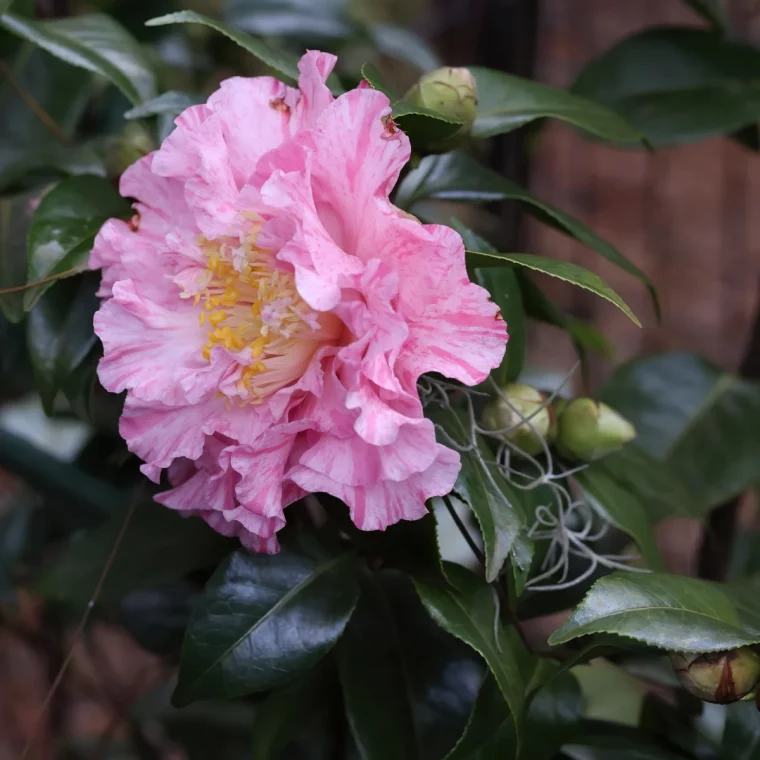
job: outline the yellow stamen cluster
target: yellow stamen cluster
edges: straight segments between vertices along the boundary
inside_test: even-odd
[[[294,352],[295,344],[314,339],[313,331],[304,318],[309,310],[297,292],[292,274],[275,269],[270,254],[255,246],[256,235],[252,234],[241,243],[237,238],[211,241],[201,238],[199,242],[208,258],[207,267],[200,283],[204,287],[194,295],[194,304],[202,307],[199,317],[200,324],[207,327],[207,341],[202,349],[202,356],[209,362],[214,346],[222,346],[235,353],[246,352],[243,358],[251,360],[243,367],[237,390],[242,396],[255,401],[296,378],[288,377],[287,364],[279,360]],[[278,368],[268,378],[258,377],[272,370],[273,359]]]

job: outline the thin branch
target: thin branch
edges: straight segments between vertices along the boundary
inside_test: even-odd
[[[464,539],[473,553],[482,565],[485,566],[485,556],[472,537],[467,528],[462,521],[451,502],[448,496],[444,496],[442,499],[449,513],[461,534]]]
[[[86,271],[87,267],[83,265],[78,266],[52,276],[36,281],[22,285],[0,290],[0,295],[4,295],[24,291],[56,280],[61,279]]]
[[[136,509],[142,497],[143,488],[140,488],[134,498],[128,509],[123,523],[82,617],[74,633],[69,650],[58,672],[34,721],[32,733],[26,744],[20,760],[26,760],[39,734],[43,719],[54,696],[61,684],[73,657],[75,649],[84,632],[87,623],[103,588],[108,575],[113,565],[123,540]]]
[[[0,71],[7,80],[10,85],[24,102],[37,117],[54,135],[63,145],[69,145],[73,142],[57,123],[37,101],[17,80],[10,66],[4,61],[0,59]]]

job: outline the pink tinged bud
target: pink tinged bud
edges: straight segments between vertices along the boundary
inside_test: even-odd
[[[446,140],[446,146],[451,149],[468,137],[477,114],[477,84],[474,77],[467,68],[443,67],[426,74],[408,91],[404,99],[419,106],[435,111],[463,123],[459,131]]]
[[[727,704],[741,700],[752,692],[760,680],[760,658],[749,646],[734,650],[701,654],[671,653],[670,657],[675,671],[681,683],[689,692],[703,701],[721,704]]]
[[[607,405],[589,398],[578,398],[570,401],[561,410],[558,420],[558,446],[562,454],[571,458],[587,461],[593,461],[617,450],[636,436],[636,430],[630,422]]]
[[[556,423],[553,411],[547,403],[547,397],[543,393],[528,385],[513,382],[502,389],[503,395],[491,402],[484,412],[482,420],[485,428],[501,432],[525,453],[532,456],[543,451],[543,440],[550,444],[556,435]]]

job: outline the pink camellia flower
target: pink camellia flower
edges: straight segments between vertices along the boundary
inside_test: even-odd
[[[127,393],[120,429],[131,450],[146,462],[141,470],[157,483],[165,467],[173,488],[157,498],[168,507],[204,517],[218,532],[238,536],[252,551],[277,551],[276,532],[285,525],[284,507],[309,492],[327,492],[345,501],[358,528],[372,530],[426,514],[425,499],[450,492],[459,470],[459,454],[435,442],[434,425],[424,417],[416,385],[420,374],[434,371],[469,384],[481,382],[502,359],[507,337],[505,325],[486,291],[468,281],[462,239],[449,227],[423,224],[393,206],[387,198],[411,152],[408,140],[391,119],[388,97],[364,86],[334,98],[324,83],[336,61],[332,55],[309,51],[300,61],[299,91],[269,77],[228,79],[206,104],[187,108],[159,150],[139,160],[122,175],[120,192],[137,200],[132,221],[108,220],[96,239],[89,265],[103,270],[102,303],[94,324],[105,349],[98,376],[107,390]]]

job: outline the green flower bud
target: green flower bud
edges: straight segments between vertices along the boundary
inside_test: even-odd
[[[727,704],[741,700],[753,691],[760,680],[760,657],[749,646],[734,650],[702,654],[670,653],[671,661],[681,684],[693,695],[704,701],[721,704]]]
[[[487,406],[482,417],[483,427],[496,431],[504,431],[504,435],[528,455],[536,455],[543,450],[543,439],[550,443],[556,435],[556,425],[553,411],[546,403],[546,396],[535,388],[524,384],[512,383],[502,389],[503,397],[498,397]],[[525,421],[522,417],[530,419]]]
[[[561,411],[558,422],[558,446],[561,453],[566,456],[585,461],[593,461],[617,450],[636,436],[636,431],[633,425],[607,405],[589,398],[576,398],[567,403]]]
[[[463,126],[454,134],[437,147],[444,149],[450,149],[462,143],[469,135],[477,113],[477,85],[474,77],[467,68],[442,67],[424,75],[405,95],[404,100],[434,111],[453,119],[463,122]]]

